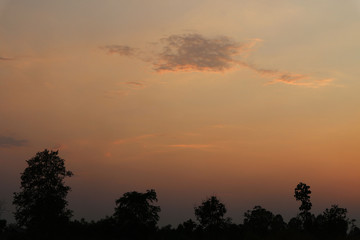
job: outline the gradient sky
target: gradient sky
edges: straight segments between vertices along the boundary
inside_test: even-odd
[[[143,191],[154,188],[158,194],[162,224],[170,223],[175,225],[189,218],[194,218],[193,207],[209,196],[215,194],[225,203],[234,222],[241,223],[244,211],[259,205],[273,212],[282,214],[286,219],[297,214],[299,204],[293,197],[294,188],[300,180],[311,186],[314,213],[318,214],[334,203],[347,208],[351,217],[360,219],[360,110],[360,30],[360,0],[345,0],[288,1],[282,0],[201,0],[195,1],[173,0],[115,0],[97,1],[93,0],[61,1],[37,0],[0,0],[0,200],[5,202],[5,215],[9,220],[13,219],[12,193],[19,190],[21,173],[27,165],[25,161],[44,149],[58,149],[67,166],[75,175],[66,182],[73,188],[67,199],[76,218],[99,219],[112,214],[116,199],[129,190]]]

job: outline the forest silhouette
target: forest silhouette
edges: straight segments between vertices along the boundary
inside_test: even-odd
[[[245,212],[242,224],[233,223],[231,218],[226,217],[227,209],[217,196],[210,196],[194,209],[195,221],[191,218],[175,227],[168,225],[161,227],[157,225],[159,220],[160,206],[156,205],[158,201],[156,191],[152,189],[142,192],[133,191],[124,193],[121,197],[115,200],[114,210],[113,214],[97,221],[72,220],[72,211],[68,208],[67,195],[71,188],[65,184],[65,178],[73,176],[72,172],[67,170],[65,166],[65,160],[59,157],[58,152],[45,149],[27,161],[27,166],[21,176],[21,184],[19,192],[14,193],[13,202],[16,208],[14,215],[16,220],[16,224],[7,224],[6,220],[0,218],[0,240],[45,239],[72,239],[76,240],[119,239],[151,240],[160,239],[188,240],[197,239],[249,239],[253,240],[262,239],[337,239],[360,239],[360,230],[355,224],[355,220],[350,220],[347,216],[347,209],[334,204],[316,217],[311,211],[312,206],[310,186],[302,182],[298,183],[294,190],[294,199],[300,203],[298,214],[286,222],[280,214],[275,214],[260,206],[256,206],[252,209]]]

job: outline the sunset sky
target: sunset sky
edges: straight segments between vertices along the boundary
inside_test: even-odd
[[[352,218],[360,218],[360,0],[229,0],[225,1],[215,0],[128,0],[64,0],[60,1],[38,0],[0,0],[0,200],[5,202],[5,217],[13,222],[12,192],[19,191],[21,173],[26,166],[26,161],[45,148],[59,151],[59,155],[66,160],[66,165],[75,175],[66,182],[73,188],[68,196],[69,208],[73,210],[75,219],[97,220],[113,213],[116,199],[128,191],[144,191],[152,188],[156,190],[162,210],[160,225],[170,223],[175,225],[194,216],[192,209],[208,196],[216,194],[228,209],[228,215],[237,223],[241,223],[245,211],[259,205],[275,213],[282,214],[286,221],[297,214],[300,203],[294,200],[294,189],[301,180],[311,186],[312,193],[313,213],[318,214],[335,203],[347,208]]]

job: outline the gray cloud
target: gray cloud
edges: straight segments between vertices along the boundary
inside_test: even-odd
[[[3,61],[8,61],[13,60],[13,58],[1,57],[0,55],[0,60]]]
[[[111,54],[118,54],[122,56],[131,56],[135,54],[136,53],[136,49],[129,46],[123,45],[109,45],[101,48],[105,49],[104,50]]]
[[[27,140],[23,140],[15,139],[11,137],[5,136],[0,136],[0,148],[3,147],[18,147],[26,145],[28,141]]]
[[[242,51],[246,49],[246,45],[235,42],[228,37],[222,36],[215,38],[206,38],[199,34],[185,34],[183,35],[172,35],[166,38],[161,39],[161,43],[164,44],[163,48],[156,61],[154,62],[155,70],[159,72],[164,71],[184,71],[188,70],[205,71],[223,71],[231,68],[235,62],[234,57],[241,54]]]
[[[151,53],[151,57],[145,56],[146,54],[128,46],[118,45],[111,45],[104,48],[108,53],[115,53],[124,56],[134,56],[140,60],[147,62],[153,65],[153,69],[157,72],[195,71],[225,72],[236,67],[240,67],[249,69],[255,72],[265,78],[269,78],[268,84],[280,83],[311,87],[318,87],[328,85],[335,80],[331,78],[323,79],[318,79],[314,77],[302,74],[270,69],[265,69],[257,66],[246,61],[246,57],[260,39],[253,39],[243,43],[237,42],[226,36],[221,36],[213,38],[208,38],[198,34],[193,33],[191,34],[177,34],[164,38],[160,39],[159,43],[151,45],[155,50]],[[137,85],[129,82],[128,84]]]

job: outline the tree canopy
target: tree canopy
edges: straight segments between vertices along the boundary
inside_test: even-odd
[[[58,156],[58,151],[49,151],[46,149],[42,152],[38,152],[36,156],[26,161],[28,166],[21,175],[21,181],[20,192],[14,194],[13,204],[16,206],[15,218],[20,226],[24,226],[30,229],[40,228],[49,230],[56,226],[66,223],[73,213],[67,208],[68,203],[66,197],[71,188],[65,185],[64,181],[65,177],[70,177],[74,174],[66,169],[64,160]]]
[[[244,225],[251,230],[260,233],[264,233],[268,232],[271,228],[272,223],[274,218],[274,214],[271,212],[265,209],[260,206],[255,206],[252,210],[248,210],[244,215]]]
[[[322,214],[317,217],[317,221],[321,230],[322,230],[328,234],[338,236],[345,236],[347,232],[350,221],[347,217],[347,210],[346,208],[342,208],[337,205],[332,205],[330,209],[326,208],[326,209]]]
[[[220,202],[218,198],[216,196],[212,196],[207,199],[203,201],[201,205],[197,207],[195,207],[195,215],[198,221],[200,222],[201,226],[205,229],[218,229],[224,227],[225,223],[230,220],[223,217],[227,211],[227,210],[224,204]]]
[[[159,206],[151,204],[158,201],[156,191],[153,189],[147,191],[144,193],[136,192],[136,191],[124,193],[123,196],[116,200],[116,205],[115,212],[113,216],[117,224],[122,230],[126,230],[130,232],[146,232],[155,230],[157,223],[159,219],[159,215],[158,215],[161,210]]]
[[[281,214],[276,215],[260,206],[256,206],[244,213],[243,224],[233,223],[230,218],[225,217],[227,210],[224,204],[215,196],[210,196],[198,206],[194,207],[195,216],[198,221],[188,220],[174,228],[169,224],[160,228],[158,226],[160,207],[154,204],[158,201],[154,188],[142,193],[135,191],[125,193],[115,201],[116,204],[114,214],[99,220],[88,222],[84,219],[69,221],[73,213],[67,207],[68,203],[66,199],[68,192],[72,189],[64,183],[66,177],[70,177],[74,174],[65,168],[65,161],[58,156],[58,151],[46,150],[39,152],[32,158],[26,161],[27,166],[21,176],[20,192],[14,193],[13,203],[16,207],[15,217],[18,224],[7,224],[6,220],[1,219],[2,207],[4,203],[0,201],[0,239],[8,240],[13,239],[34,239],[38,240],[53,239],[131,239],[135,240],[152,239],[181,239],[185,240],[202,239],[321,239],[346,239],[350,240],[360,239],[360,229],[355,226],[355,220],[349,220],[346,208],[342,208],[337,205],[333,205],[317,216],[311,213],[310,186],[301,182],[296,186],[294,196],[296,200],[301,202],[300,212],[286,224]]]
[[[299,210],[303,212],[307,212],[311,210],[312,204],[310,200],[310,193],[311,195],[310,187],[304,183],[300,182],[295,189],[295,192],[294,197],[295,197],[297,201],[301,201],[301,205],[299,208]]]

